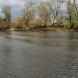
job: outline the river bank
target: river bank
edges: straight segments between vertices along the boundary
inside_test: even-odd
[[[74,31],[78,32],[78,29],[75,29],[71,28],[73,29],[69,29],[62,27],[42,27],[44,28],[40,27],[42,28],[38,27],[40,28],[35,28],[23,29],[10,29],[13,31],[31,31],[44,32],[48,31],[55,32],[72,32],[70,31],[74,32]]]
[[[25,31],[23,32],[31,31],[35,31],[40,32],[41,31],[46,32],[46,31],[59,32],[70,32],[70,31],[74,32],[74,31],[78,32],[78,28],[73,29],[75,28],[67,28],[61,27],[57,26],[59,27],[35,27],[23,28],[24,27],[20,28],[7,28],[3,29],[5,28],[0,29],[0,31],[4,31],[2,32],[7,31],[23,31],[21,32]]]

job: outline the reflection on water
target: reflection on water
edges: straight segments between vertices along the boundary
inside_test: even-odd
[[[1,31],[0,36],[0,78],[77,78],[78,76],[78,43],[78,33],[76,32],[44,32],[12,32],[2,33]]]
[[[77,78],[78,76],[78,61],[77,63],[78,55],[77,51],[78,53],[77,48],[76,44],[77,46],[77,42],[78,41],[72,40],[77,38],[75,38],[77,33],[76,34],[73,32],[69,32],[68,36],[69,34],[68,38],[70,41],[68,43],[68,52],[67,56],[66,67],[68,71],[68,73],[67,73],[69,78],[73,78],[71,77]],[[73,47],[73,45],[74,45],[74,46]]]

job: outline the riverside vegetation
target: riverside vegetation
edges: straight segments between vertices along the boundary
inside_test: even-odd
[[[71,3],[71,0],[68,0],[67,3],[67,14],[64,16],[59,16],[58,7],[57,7],[53,9],[50,3],[44,3],[46,2],[42,3],[38,4],[39,5],[32,4],[32,6],[27,7],[29,8],[25,8],[23,9],[24,15],[22,16],[16,17],[15,21],[11,21],[11,10],[10,6],[6,8],[7,7],[3,8],[3,11],[5,15],[4,19],[3,17],[0,17],[0,30],[10,29],[13,30],[25,30],[23,31],[28,30],[40,30],[38,31],[42,30],[43,32],[43,30],[47,31],[45,30],[54,31],[59,31],[57,30],[62,31],[60,30],[65,31],[69,30],[68,31],[72,30],[73,32],[73,30],[77,31],[78,29],[78,9],[76,4],[76,0],[73,0],[73,3]]]

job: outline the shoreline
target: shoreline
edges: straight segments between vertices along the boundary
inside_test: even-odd
[[[46,28],[33,28],[26,30],[21,30],[17,29],[12,31],[18,31],[25,32],[29,31],[36,32],[34,31],[39,32],[49,32],[47,31],[54,32],[78,32],[78,29],[69,29],[58,27],[59,28],[53,27],[50,27]]]
[[[40,28],[35,28],[23,29],[13,29],[15,28],[11,29],[13,28],[9,29],[0,29],[0,32],[8,32],[12,31],[21,32],[19,31],[23,32],[27,32],[29,31],[36,32],[49,32],[47,31],[54,32],[78,32],[78,29],[75,29],[71,28],[73,29],[69,29],[62,27],[50,27],[42,28],[38,27]]]

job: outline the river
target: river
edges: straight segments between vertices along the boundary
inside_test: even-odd
[[[78,78],[78,33],[76,32],[0,32],[0,78]]]

